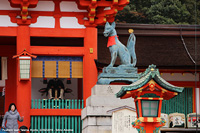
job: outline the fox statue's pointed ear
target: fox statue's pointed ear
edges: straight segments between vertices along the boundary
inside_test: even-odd
[[[115,30],[115,28],[116,25],[114,21],[111,25]]]
[[[107,21],[105,25],[106,26],[110,26],[110,25]]]

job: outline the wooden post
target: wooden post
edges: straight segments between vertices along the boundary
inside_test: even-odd
[[[19,81],[19,75],[20,77],[19,68],[19,61],[17,60],[17,67],[16,85],[17,95],[16,100],[17,98],[17,105],[16,103],[17,109],[18,111],[21,116],[24,116],[24,121],[19,123],[19,127],[23,125],[27,126],[28,130],[30,126],[30,118],[31,100],[31,81],[27,80],[28,81]],[[17,54],[21,53],[25,48],[27,52],[28,51],[30,50],[30,39],[29,26],[27,25],[20,25],[17,30],[17,47],[16,45]]]
[[[86,103],[86,99],[91,95],[91,91],[92,87],[96,84],[97,80],[97,76],[98,76],[96,65],[94,60],[97,59],[97,29],[93,27],[87,27],[85,30],[84,44],[85,52],[83,59],[83,96],[84,102],[85,104]]]

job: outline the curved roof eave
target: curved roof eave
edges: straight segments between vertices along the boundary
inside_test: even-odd
[[[184,87],[177,87],[171,84],[166,81],[161,77],[158,68],[157,70],[155,65],[150,65],[149,68],[145,69],[147,70],[141,74],[138,80],[129,86],[123,86],[121,89],[116,95],[117,98],[121,97],[125,95],[127,91],[130,91],[135,90],[140,88],[146,84],[152,79],[159,85],[165,89],[167,89],[167,90],[179,93],[183,91]]]

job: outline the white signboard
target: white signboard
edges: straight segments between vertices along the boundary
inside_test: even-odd
[[[128,109],[123,109],[113,112],[112,117],[112,133],[138,133],[138,132],[135,127],[134,129],[132,126],[132,122],[134,122],[137,118],[136,112],[134,111],[132,111]]]
[[[162,127],[164,128],[169,128],[169,118],[168,114],[162,113],[161,114],[161,118],[162,118],[166,121],[165,126]]]

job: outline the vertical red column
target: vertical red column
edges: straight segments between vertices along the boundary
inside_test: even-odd
[[[96,84],[97,80],[97,76],[98,76],[96,65],[94,60],[97,59],[97,29],[93,27],[89,27],[85,29],[85,33],[84,42],[85,53],[83,59],[83,98],[85,102],[83,103],[85,103],[87,98],[91,95],[91,91],[92,87]]]
[[[24,116],[24,121],[19,123],[19,127],[23,125],[27,126],[29,129],[30,125],[30,117],[31,99],[31,81],[19,81],[19,61],[17,60],[17,77],[16,81],[17,87],[16,86],[17,94],[17,98],[16,96],[17,102],[17,109],[20,115],[23,116]],[[23,26],[19,26],[17,32],[17,54],[21,53],[25,48],[27,52],[28,51],[30,50],[30,33],[29,26],[25,26],[27,25]]]

